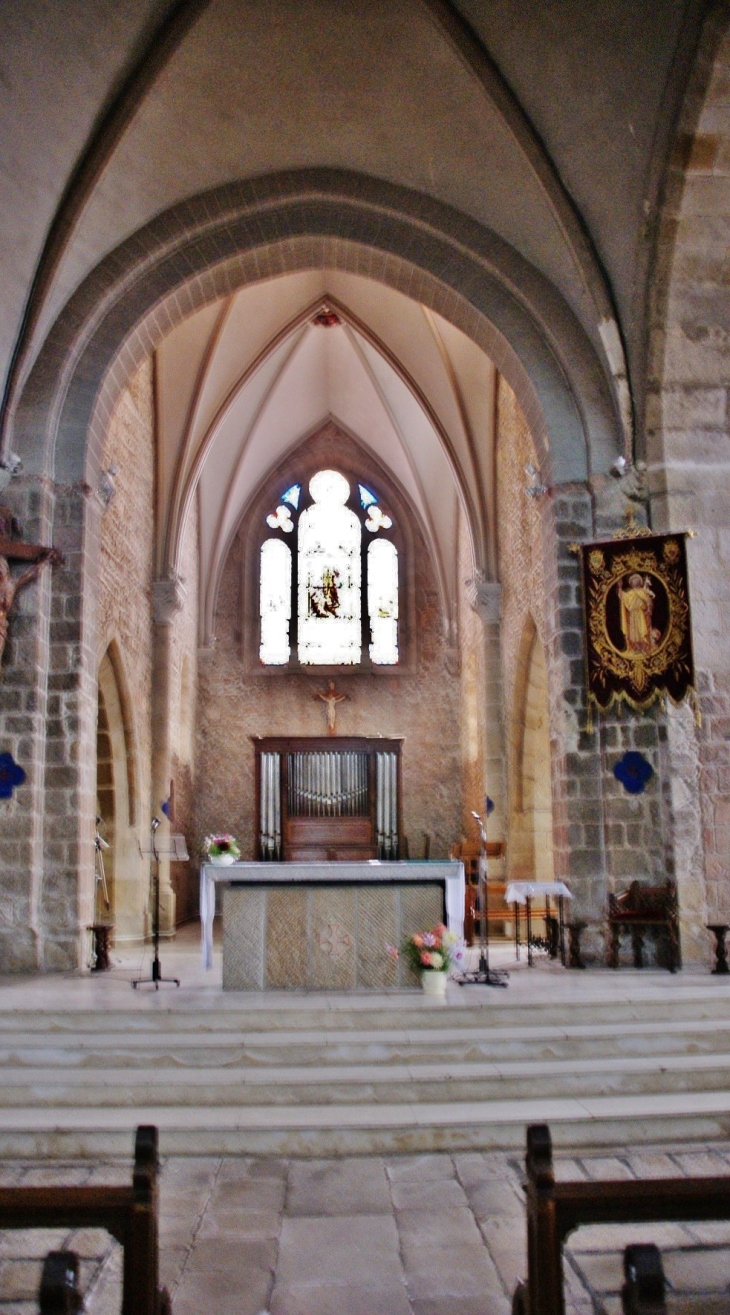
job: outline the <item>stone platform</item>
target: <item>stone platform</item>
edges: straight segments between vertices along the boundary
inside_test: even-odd
[[[184,986],[132,992],[129,982],[141,965],[129,960],[99,978],[6,979],[0,985],[0,1156],[49,1158],[127,1154],[133,1129],[139,1121],[158,1124],[163,1154],[328,1156],[332,1155],[503,1150],[521,1154],[526,1122],[549,1120],[557,1149],[724,1138],[730,1117],[730,984],[712,976],[635,971],[571,973],[539,957],[533,970],[512,964],[508,990],[449,985],[445,1004],[432,1003],[418,992],[238,993],[222,991],[218,950],[213,973],[203,974],[194,930],[175,945],[161,946],[163,973],[180,975]],[[510,949],[504,946],[494,956],[508,963]]]

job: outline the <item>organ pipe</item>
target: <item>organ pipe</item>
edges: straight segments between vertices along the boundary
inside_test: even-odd
[[[297,750],[287,754],[287,813],[293,817],[367,817],[370,809],[368,764],[371,750]],[[398,757],[392,750],[375,750],[375,826],[378,856],[384,859],[397,858],[398,851]],[[260,755],[260,806],[259,833],[260,851],[263,859],[280,861],[282,853],[281,752],[262,751]]]

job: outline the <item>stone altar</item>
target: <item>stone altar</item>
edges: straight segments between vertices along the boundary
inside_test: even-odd
[[[457,861],[373,861],[322,863],[238,863],[224,868],[208,863],[201,868],[201,918],[205,967],[212,967],[212,928],[217,884],[223,888],[223,988],[237,990],[290,989],[336,990],[414,988],[419,982],[402,959],[396,960],[387,947],[400,945],[411,932],[427,930],[444,920],[461,942],[464,910],[464,865]]]

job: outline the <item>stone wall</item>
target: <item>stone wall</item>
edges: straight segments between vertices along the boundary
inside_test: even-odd
[[[695,661],[703,725],[696,729],[687,709],[669,710],[668,732],[672,761],[672,803],[675,819],[674,856],[684,911],[683,936],[699,957],[708,957],[708,938],[702,924],[727,920],[730,913],[730,519],[730,282],[728,278],[728,191],[730,187],[730,35],[726,32],[714,49],[714,60],[705,71],[700,58],[698,76],[708,73],[706,93],[698,105],[690,93],[674,153],[659,236],[652,308],[646,435],[653,526],[658,529],[681,530],[701,527],[697,538],[688,541]]]
[[[399,675],[339,674],[336,684],[349,698],[338,706],[337,729],[341,734],[394,737],[403,736],[403,814],[411,858],[423,857],[425,836],[429,835],[431,857],[446,857],[462,829],[461,784],[460,681],[447,640],[428,549],[414,526],[415,606],[417,625],[416,663],[413,671]],[[315,694],[327,683],[318,674],[245,674],[240,641],[241,614],[242,538],[240,534],[233,546],[223,574],[216,618],[216,647],[199,665],[197,772],[197,835],[216,830],[230,830],[240,839],[244,856],[253,858],[256,846],[252,735],[326,734],[325,710]]]

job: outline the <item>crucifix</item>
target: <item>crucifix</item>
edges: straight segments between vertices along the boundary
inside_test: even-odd
[[[53,565],[63,561],[61,554],[55,548],[23,542],[12,537],[13,519],[11,511],[5,507],[0,507],[0,664],[3,656],[8,630],[8,617],[18,592],[37,578],[45,564]],[[32,562],[34,564],[17,576],[12,577],[9,564],[11,560]]]
[[[338,694],[336,691],[334,681],[330,680],[326,691],[318,691],[314,696],[315,700],[320,700],[326,705],[328,734],[332,736],[336,733],[335,723],[336,717],[336,707],[339,702],[348,700],[350,698],[345,694]]]

